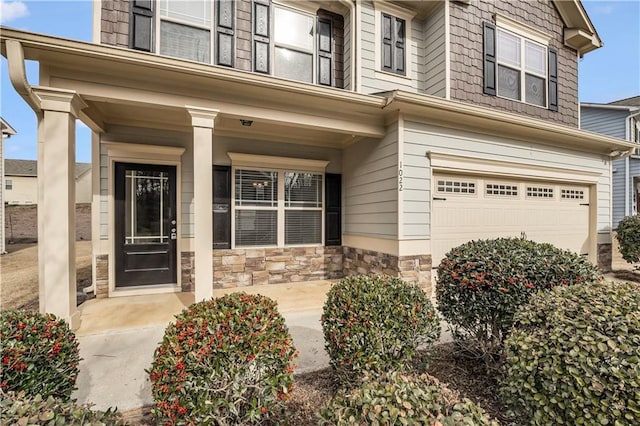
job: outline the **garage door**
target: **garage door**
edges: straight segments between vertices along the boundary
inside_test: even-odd
[[[564,249],[568,249],[581,254],[588,254],[589,240],[589,190],[588,186],[558,184],[553,182],[499,179],[487,177],[463,176],[436,174],[434,180],[432,211],[432,251],[435,267],[451,248],[471,240],[504,237],[518,237],[523,236],[530,240],[538,242],[547,242]]]

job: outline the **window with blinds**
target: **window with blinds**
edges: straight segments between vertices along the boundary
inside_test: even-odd
[[[242,170],[238,168],[235,172],[235,246],[262,246],[277,245],[278,203],[278,172],[269,171]]]
[[[285,177],[285,245],[320,244],[322,240],[322,175],[310,173],[296,173],[286,172]]]

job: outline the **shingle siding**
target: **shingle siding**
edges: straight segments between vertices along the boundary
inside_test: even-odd
[[[129,46],[130,5],[130,0],[110,0],[101,2],[101,6],[100,41],[102,44],[125,47]]]
[[[577,52],[564,46],[563,37],[564,25],[555,7],[547,0],[523,1],[505,0],[493,2],[474,1],[469,4],[450,2],[451,71],[451,99],[492,107],[502,110],[519,113],[533,117],[556,122],[578,128],[578,89]],[[498,13],[552,36],[548,46],[558,51],[558,97],[559,107],[557,112],[511,100],[483,94],[483,33],[482,22],[493,22],[493,16]]]
[[[251,22],[252,16],[252,0],[236,0],[236,59],[235,68],[247,71],[252,71],[252,26]]]

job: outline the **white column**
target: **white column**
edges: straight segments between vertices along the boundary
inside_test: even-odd
[[[193,129],[193,162],[194,184],[194,247],[195,287],[195,301],[210,299],[213,295],[213,214],[212,210],[213,198],[212,192],[213,188],[213,132],[215,121],[218,111],[214,110],[187,106],[187,110],[191,117]]]
[[[75,235],[76,231],[75,210],[75,121],[80,110],[87,106],[74,91],[39,87],[33,89],[41,101],[42,112],[38,115],[38,190],[38,236],[40,304],[40,311],[54,314],[68,321],[72,329],[77,329],[79,325],[79,314],[76,307],[76,270]]]

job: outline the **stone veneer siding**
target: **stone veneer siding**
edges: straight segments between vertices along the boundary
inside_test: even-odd
[[[100,42],[101,44],[125,47],[129,46],[130,5],[130,0],[103,0],[101,3],[101,13]]]
[[[109,285],[109,274],[108,255],[95,255],[96,268],[96,272],[95,293],[96,298],[104,298],[108,297]]]
[[[568,125],[575,128],[579,127],[578,118],[578,77],[577,52],[565,46],[563,32],[564,24],[550,0],[531,0],[473,1],[467,5],[460,2],[450,2],[451,95],[451,99],[497,108],[505,111],[523,114]],[[491,96],[483,94],[483,22],[495,23],[492,16],[497,13],[537,29],[551,36],[549,46],[558,51],[558,112],[495,96]]]
[[[194,257],[194,252],[181,252],[181,290],[184,292],[191,292],[195,291],[195,280]]]
[[[428,295],[431,291],[431,276],[432,260],[431,255],[399,256],[362,249],[346,247],[343,247],[343,267],[344,275],[367,274],[384,274],[399,277],[408,282],[416,284],[425,289]]]
[[[341,278],[343,274],[343,260],[342,247],[338,246],[317,247],[299,247],[213,250],[214,278],[214,288],[225,288],[284,283]]]
[[[613,255],[612,250],[612,244],[610,243],[597,244],[597,263],[599,268],[605,273],[611,272],[612,268],[612,259]]]

